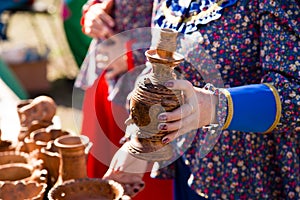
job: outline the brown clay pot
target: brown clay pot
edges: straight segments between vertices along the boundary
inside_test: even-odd
[[[13,145],[11,141],[5,140],[0,140],[0,152],[7,151],[14,151],[16,147]]]
[[[54,101],[51,97],[45,96],[39,96],[33,99],[24,100],[20,101],[18,105],[17,106],[17,112],[19,117],[21,128],[21,130],[18,136],[18,141],[23,141],[31,132],[40,128],[44,128],[50,126],[52,123],[52,119],[54,116],[56,112],[56,105]]]
[[[152,68],[150,73],[139,78],[131,96],[130,107],[130,120],[126,121],[132,122],[128,125],[132,126],[128,129],[130,132],[131,138],[129,146],[129,151],[132,155],[141,159],[154,161],[167,160],[172,157],[172,149],[170,145],[164,145],[161,141],[162,139],[168,132],[157,131],[158,122],[157,117],[161,112],[167,111],[171,111],[179,107],[183,102],[183,98],[181,95],[181,91],[171,90],[167,88],[163,85],[166,81],[176,79],[173,70],[178,64],[184,60],[183,56],[175,52],[176,48],[176,43],[177,33],[168,29],[162,29],[160,32],[160,38],[156,49],[147,50],[145,54]]]
[[[3,151],[5,152],[0,152],[0,165],[8,164],[13,163],[28,163],[29,157],[29,155],[27,153],[15,151]]]
[[[43,200],[45,195],[46,186],[48,186],[44,183],[40,183],[31,181],[32,182],[24,182],[18,181],[16,182],[4,182],[0,188],[0,199],[9,200],[22,200],[26,199],[35,200]]]
[[[18,136],[18,140],[20,141],[24,141],[24,139],[30,135],[30,133],[34,131],[42,128],[46,128],[50,126],[51,124],[52,126],[52,121],[39,121],[35,120],[34,122],[33,120],[29,126],[25,126],[21,127],[20,132]]]
[[[54,152],[49,150],[46,148],[41,148],[41,149],[39,152],[38,158],[43,160],[43,166],[48,172],[48,177],[47,184],[49,188],[53,187],[53,186],[57,181],[59,173],[60,160],[60,156],[58,152]],[[50,143],[49,141],[48,145]],[[53,143],[52,141],[51,143]]]
[[[54,140],[54,145],[58,148],[60,156],[60,161],[59,174],[56,184],[55,182],[55,186],[62,184],[63,182],[71,179],[86,178],[87,176],[86,162],[87,152],[86,153],[87,148],[89,148],[91,144],[88,137],[83,135],[76,136],[70,135],[65,135],[67,136],[62,136]]]
[[[49,191],[48,196],[48,200],[90,200],[117,200],[122,199],[123,193],[124,195],[124,190],[122,186],[118,183],[114,181],[110,180],[105,180],[94,178],[83,178],[79,179],[71,180],[65,182],[61,185],[53,188]]]
[[[53,141],[57,138],[64,135],[70,135],[70,133],[66,131],[59,129],[58,129],[41,128],[31,132],[29,136],[24,139],[24,144],[25,142],[27,152],[30,152],[37,149],[39,150],[44,147],[46,147],[49,142]]]
[[[15,144],[14,146],[11,141],[6,140],[2,140],[1,138],[2,134],[1,128],[0,130],[0,152],[7,151],[14,151],[16,147],[15,148]]]
[[[46,182],[47,178],[47,171],[44,169],[40,169],[39,167],[31,165],[32,164],[22,163],[12,163],[8,164],[0,165],[0,181],[29,181]]]

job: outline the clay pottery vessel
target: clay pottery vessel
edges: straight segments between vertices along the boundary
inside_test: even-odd
[[[3,151],[5,152],[0,152],[0,165],[8,164],[13,163],[28,163],[29,161],[29,154],[25,153],[26,152],[10,151]]]
[[[14,151],[16,147],[15,148],[15,144],[14,146],[11,141],[6,140],[2,140],[1,138],[2,134],[1,128],[0,130],[0,152],[7,151]]]
[[[41,149],[38,154],[38,158],[43,160],[43,166],[48,172],[48,178],[47,182],[48,188],[50,188],[54,186],[54,185],[57,181],[59,173],[60,160],[60,156],[59,153],[47,148],[49,145],[49,144],[53,144],[53,141],[49,141],[47,146],[46,148],[41,148]],[[50,145],[52,146],[54,145]]]
[[[65,135],[67,136],[62,136],[54,140],[54,144],[58,149],[60,156],[59,176],[55,185],[56,186],[61,184],[65,181],[72,179],[85,178],[87,177],[86,160],[87,156],[87,152],[91,146],[91,142],[90,142],[88,137],[83,135]]]
[[[64,135],[70,135],[70,133],[66,131],[59,129],[40,128],[30,133],[29,137],[25,138],[25,140],[24,141],[27,146],[27,151],[30,152],[37,149],[41,150],[40,149],[47,146],[48,142],[53,141],[57,138]]]
[[[173,80],[177,78],[174,73],[174,69],[178,64],[184,60],[183,56],[175,52],[176,48],[177,32],[167,29],[162,29],[159,34],[159,38],[156,49],[151,49],[146,51],[145,54],[148,60],[148,64],[150,64],[152,68],[151,72],[139,78],[131,96],[130,107],[130,117],[126,123],[130,127],[125,131],[130,131],[131,138],[128,149],[131,154],[137,158],[152,161],[169,160],[172,156],[172,146],[163,144],[161,140],[168,132],[163,132],[158,130],[158,123],[157,116],[162,112],[171,111],[179,107],[183,102],[181,91],[171,90],[165,87],[163,84],[169,80]]]
[[[23,200],[27,199],[34,200],[43,200],[45,195],[46,186],[48,186],[44,183],[40,183],[32,181],[28,182],[16,181],[18,182],[4,182],[0,187],[0,199],[7,200]]]
[[[118,200],[122,198],[124,191],[123,187],[118,183],[112,180],[105,180],[94,178],[81,178],[67,181],[63,183],[63,184],[51,189],[48,194],[48,199],[51,200]]]
[[[33,166],[32,164],[22,163],[12,163],[8,164],[0,165],[0,181],[29,181],[46,182],[47,180],[47,170],[41,168],[37,166]]]
[[[56,107],[57,107],[54,101],[51,97],[45,96],[39,96],[33,99],[23,100],[18,103],[17,108],[17,112],[19,117],[21,129],[18,138],[19,141],[23,141],[25,137],[27,137],[31,132],[40,128],[44,128],[49,126],[52,124],[52,120],[56,112]]]
[[[7,151],[14,151],[16,148],[11,141],[5,140],[0,140],[0,152]]]

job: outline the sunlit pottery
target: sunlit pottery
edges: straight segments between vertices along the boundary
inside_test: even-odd
[[[135,88],[132,93],[130,101],[130,117],[127,121],[127,133],[132,136],[128,147],[130,153],[134,156],[140,159],[155,161],[167,160],[172,157],[172,147],[162,143],[162,139],[168,132],[159,131],[157,117],[162,112],[171,111],[179,107],[183,103],[183,98],[180,90],[171,90],[164,86],[164,83],[177,78],[174,73],[174,69],[178,64],[184,60],[183,56],[175,52],[176,48],[177,33],[169,29],[162,29],[159,34],[159,39],[156,49],[151,49],[146,51],[145,54],[152,68],[151,72],[139,78]]]
[[[119,200],[123,198],[124,191],[123,187],[118,183],[114,181],[110,180],[105,180],[94,178],[83,178],[77,179],[67,181],[60,185],[56,187],[51,189],[48,194],[48,199],[51,200]]]
[[[13,163],[29,163],[29,154],[23,152],[13,151],[3,151],[5,152],[0,152],[0,165],[8,164]]]
[[[38,158],[43,160],[43,166],[48,172],[48,181],[47,179],[48,188],[51,188],[57,181],[59,173],[60,160],[60,156],[58,152],[53,151],[49,151],[52,149],[42,148],[38,154]],[[51,142],[47,143],[50,144],[50,143]],[[52,141],[51,143],[53,143]]]
[[[51,97],[45,96],[39,96],[33,99],[21,100],[18,104],[16,109],[18,114],[21,128],[20,127],[20,132],[18,136],[18,141],[22,141],[33,131],[41,128],[45,128],[51,125],[52,124],[52,120],[56,112],[56,105],[54,101]]]
[[[87,176],[86,160],[88,151],[92,144],[87,136],[81,135],[76,136],[74,135],[65,135],[67,136],[62,136],[54,140],[54,144],[58,149],[60,156],[60,160],[59,173],[57,181],[55,184],[55,186],[62,184],[63,182],[71,179],[86,178]]]
[[[54,141],[57,138],[61,136],[68,135],[72,134],[71,133],[67,131],[65,131],[61,129],[41,128],[36,130],[31,132],[29,136],[24,139],[25,149],[26,152],[30,152],[37,149],[41,150],[40,149],[47,146],[48,142]]]
[[[44,183],[39,183],[34,181],[26,182],[18,181],[16,182],[4,182],[0,183],[0,199],[7,200],[43,200],[45,195],[46,187],[47,185]]]
[[[11,141],[5,140],[1,140],[0,138],[0,152],[7,151],[14,151],[16,147],[15,146]]]
[[[9,181],[7,182],[16,181],[29,181],[46,182],[47,178],[47,171],[39,166],[35,166],[31,164],[23,163],[12,163],[8,164],[0,165],[0,181]]]
[[[13,145],[12,141],[6,140],[2,140],[1,135],[2,137],[2,132],[0,128],[0,152],[7,151],[14,151],[16,147],[14,146],[16,145]]]

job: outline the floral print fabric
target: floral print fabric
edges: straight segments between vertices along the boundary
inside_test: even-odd
[[[191,146],[185,153],[182,158],[191,171],[190,187],[199,194],[205,194],[211,199],[300,199],[300,170],[299,166],[300,144],[299,140],[300,126],[300,83],[299,79],[300,71],[300,10],[299,1],[293,1],[241,0],[226,8],[219,19],[198,26],[198,31],[202,34],[204,41],[201,45],[216,63],[216,68],[220,70],[225,88],[265,82],[272,84],[279,93],[282,105],[282,116],[279,124],[273,132],[267,134],[257,133],[247,133],[224,130],[213,150],[205,157],[200,159],[198,154],[204,134],[199,130]],[[185,77],[197,86],[204,86],[198,72],[191,66],[182,66]],[[173,164],[169,169],[160,171],[156,175],[161,178],[169,178],[172,174]],[[155,5],[158,10],[155,14],[160,14],[159,0]]]

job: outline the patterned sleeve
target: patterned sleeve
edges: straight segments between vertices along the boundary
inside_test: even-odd
[[[300,123],[299,110],[300,112],[300,81],[299,77],[300,73],[300,54],[299,50],[300,44],[300,9],[299,2],[290,0],[284,2],[282,1],[275,1],[263,0],[260,4],[260,36],[261,61],[263,69],[265,72],[261,82],[272,84],[277,90],[279,94],[281,102],[282,110],[280,122],[277,127],[281,131],[286,131],[290,129],[295,129]]]

